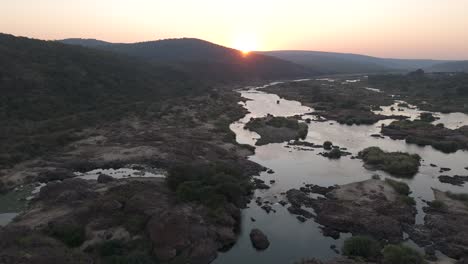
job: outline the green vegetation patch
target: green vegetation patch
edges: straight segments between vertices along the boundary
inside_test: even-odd
[[[402,182],[387,178],[385,181],[386,183],[393,187],[394,190],[398,193],[405,196],[409,195],[411,192],[410,188],[409,187],[406,183]]]
[[[252,192],[253,186],[249,178],[244,176],[242,172],[237,167],[224,163],[215,162],[207,164],[196,163],[176,166],[171,169],[167,178],[167,182],[170,188],[176,192],[178,198],[182,201],[193,201],[202,203],[214,209],[221,207],[228,202],[240,205],[244,201],[244,197]]]
[[[420,264],[425,263],[425,262],[421,254],[415,250],[409,247],[402,245],[386,245],[382,252],[383,254],[383,264]]]
[[[400,152],[385,152],[377,147],[369,147],[359,152],[359,157],[368,165],[374,166],[375,168],[380,169],[394,175],[401,176],[406,176],[406,177],[415,175],[419,170],[421,157],[416,154],[411,154]]]
[[[381,247],[379,242],[369,237],[363,236],[353,236],[353,237],[346,239],[342,250],[344,255],[351,257],[355,257],[367,259],[377,257],[380,253]]]
[[[78,224],[72,223],[63,223],[59,224],[53,224],[49,225],[49,229],[48,231],[51,236],[61,241],[65,244],[70,247],[77,247],[81,245],[85,240],[85,231],[84,226]]]

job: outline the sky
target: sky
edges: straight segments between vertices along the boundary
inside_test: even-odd
[[[403,58],[468,59],[468,0],[267,0],[82,0],[0,0],[0,32],[21,36],[51,40],[70,38],[94,38],[114,42],[137,42],[169,38],[190,37],[199,38],[230,47],[249,50],[310,50],[342,52],[364,54],[382,57]]]

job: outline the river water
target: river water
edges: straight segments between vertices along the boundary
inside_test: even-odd
[[[242,211],[242,224],[239,240],[229,251],[220,254],[214,264],[262,263],[290,263],[312,257],[325,260],[338,256],[331,248],[332,244],[341,249],[343,242],[351,234],[342,234],[338,240],[323,236],[319,225],[312,220],[301,223],[282,206],[277,202],[287,199],[281,194],[292,188],[300,188],[305,182],[325,186],[338,185],[370,179],[375,173],[384,178],[393,176],[381,171],[369,171],[363,167],[362,161],[345,156],[338,160],[330,160],[319,155],[320,149],[308,149],[288,147],[286,142],[256,147],[255,153],[249,159],[273,170],[273,174],[263,173],[258,177],[269,183],[271,179],[277,181],[267,190],[257,190],[252,201],[247,208]],[[361,150],[370,146],[377,146],[387,151],[401,151],[419,154],[423,160],[419,173],[410,179],[395,179],[407,182],[416,201],[418,211],[416,222],[422,225],[424,216],[421,208],[426,205],[422,200],[434,200],[432,187],[445,191],[468,192],[468,188],[439,183],[438,179],[440,167],[452,168],[444,175],[467,175],[468,151],[460,151],[450,154],[445,154],[430,147],[422,147],[387,138],[374,138],[369,135],[380,133],[381,124],[388,124],[393,120],[384,120],[372,125],[348,126],[332,121],[323,122],[313,121],[309,124],[309,132],[305,141],[320,144],[328,140],[356,155]],[[241,96],[250,100],[241,103],[250,113],[240,120],[231,125],[231,130],[235,132],[239,143],[254,145],[260,135],[244,129],[245,124],[253,117],[262,117],[268,114],[287,117],[299,114],[303,115],[303,119],[317,117],[306,115],[314,110],[298,102],[282,99],[276,95],[263,92],[256,87],[240,91]],[[264,251],[256,251],[251,244],[249,235],[251,228],[260,228],[270,239],[270,247]],[[468,123],[468,115],[459,113],[449,114],[433,113],[441,119],[434,123],[444,123],[447,127],[455,128]],[[272,202],[275,213],[268,214],[254,202],[258,198]],[[413,118],[420,112],[410,106],[410,108],[395,107],[399,115],[407,115]],[[383,107],[380,113],[391,115],[390,107]],[[439,166],[432,168],[431,163]]]

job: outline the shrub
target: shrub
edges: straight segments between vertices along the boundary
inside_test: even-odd
[[[387,245],[383,250],[383,263],[386,264],[420,264],[424,263],[424,259],[418,252],[413,249],[403,245]]]
[[[435,200],[431,202],[430,201],[430,206],[434,208],[435,209],[445,209],[447,207],[445,203],[439,200]]]
[[[249,195],[254,188],[248,177],[243,176],[241,171],[236,167],[227,164],[217,163],[212,164],[191,164],[179,166],[171,169],[167,179],[168,185],[175,191],[179,200],[188,202],[192,201],[202,203],[214,209],[222,206],[227,202],[233,203],[239,206],[245,200],[244,196]]]
[[[410,194],[411,192],[410,188],[409,187],[406,183],[402,182],[387,178],[386,180],[385,178],[385,182],[388,184],[398,193],[406,196]]]
[[[466,193],[455,193],[448,191],[447,190],[446,194],[449,198],[460,201],[464,202],[468,207],[468,194]]]
[[[333,149],[328,153],[327,157],[330,159],[337,159],[341,158],[342,154],[342,153],[339,149],[335,148]]]
[[[372,258],[378,256],[381,248],[380,247],[379,242],[371,238],[363,236],[353,236],[353,237],[346,239],[344,243],[343,250],[342,250],[344,255],[352,257]]]
[[[416,202],[413,197],[407,196],[403,196],[399,198],[400,200],[401,201],[406,204],[410,206],[412,206],[416,205]]]
[[[85,231],[83,226],[76,224],[72,224],[66,223],[68,224],[53,224],[49,226],[49,231],[50,235],[56,238],[61,241],[65,244],[70,247],[78,247],[84,242],[85,238]]]
[[[365,163],[371,165],[376,166],[376,168],[381,169],[392,174],[400,176],[411,176],[417,173],[419,169],[420,163],[420,156],[416,154],[411,154],[399,152],[385,152],[377,147],[369,147],[359,152],[359,157],[362,158]]]
[[[436,118],[431,114],[433,113],[426,112],[422,112],[424,113],[420,113],[420,120],[426,122],[432,122],[436,120]]]

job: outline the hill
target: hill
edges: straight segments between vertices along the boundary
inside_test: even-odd
[[[117,43],[108,43],[96,40],[74,39],[70,39],[62,40],[63,43],[79,45],[101,49],[144,59],[153,63],[165,65],[170,65],[178,69],[198,77],[218,81],[233,81],[259,79],[285,79],[306,77],[318,73],[297,64],[277,58],[260,54],[252,53],[245,56],[239,51],[202,40],[191,38],[180,38],[127,44]]]
[[[457,61],[453,62],[448,62],[437,64],[434,65],[428,68],[426,68],[426,71],[431,72],[468,72],[468,61]]]
[[[133,58],[108,52],[54,42],[15,37],[10,35],[0,34],[0,128],[0,144],[3,148],[0,152],[0,164],[26,159],[25,153],[30,156],[48,150],[53,146],[62,145],[70,140],[71,132],[101,122],[120,118],[133,112],[141,111],[149,104],[178,96],[205,92],[209,87],[182,72],[166,67],[161,67]]]
[[[444,61],[426,60],[390,59],[386,58],[380,58],[369,56],[356,54],[310,51],[302,51],[286,50],[284,51],[276,51],[258,52],[261,54],[267,55],[290,61],[294,63],[302,65],[316,71],[331,73],[373,73],[399,71],[408,71],[427,67]]]

